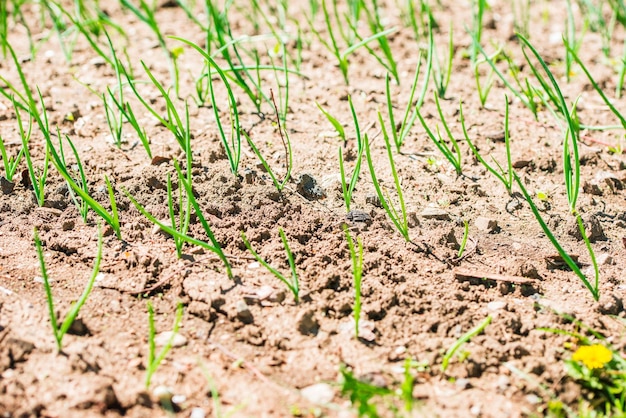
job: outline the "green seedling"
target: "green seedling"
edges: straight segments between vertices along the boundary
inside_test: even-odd
[[[47,145],[46,147],[43,168],[36,168],[33,164],[29,148],[30,132],[30,126],[28,135],[24,135],[23,131],[22,122],[19,110],[14,102],[15,113],[21,137],[23,153],[26,161],[29,177],[37,202],[40,207],[44,206],[45,196],[45,187],[48,175],[49,159],[50,155]],[[46,114],[44,113],[46,127],[48,124]],[[29,124],[32,125],[32,119]]]
[[[507,160],[506,171],[493,156],[492,159],[495,166],[490,165],[480,154],[474,143],[470,139],[466,128],[464,116],[461,103],[459,103],[460,118],[465,140],[475,156],[481,164],[499,180],[503,183],[509,195],[511,195],[513,183],[513,172],[510,145],[509,120],[509,110],[508,97],[505,96],[505,120],[504,124],[505,134],[505,145]]]
[[[354,245],[354,241],[351,236],[348,227],[344,225],[344,230],[348,244],[349,249],[352,262],[353,283],[355,296],[353,307],[353,313],[355,325],[355,338],[359,339],[359,325],[361,314],[361,287],[363,271],[363,246],[361,237],[357,237],[357,246]]]
[[[342,365],[340,371],[342,379],[341,385],[341,396],[348,396],[352,405],[356,407],[357,411],[359,417],[365,417],[374,418],[379,416],[378,408],[372,401],[379,397],[384,397],[393,394],[392,390],[369,383],[360,380],[354,376],[353,372]]]
[[[366,157],[372,181],[381,204],[397,229],[407,242],[410,241],[409,234],[408,219],[402,189],[395,165],[395,163],[391,147],[389,136],[386,130],[385,125],[380,112],[378,112],[378,117],[380,122],[393,177],[397,196],[400,204],[400,212],[398,212],[386,193],[385,194],[375,173],[371,155],[369,140],[367,134],[364,137]]]
[[[492,316],[486,316],[488,317],[475,327],[460,337],[446,352],[442,360],[441,371],[445,373],[448,367],[450,361],[454,354],[466,343],[476,336],[483,332],[486,327],[490,324],[492,320]]]
[[[361,171],[362,156],[364,150],[359,123],[351,98],[349,95],[348,99],[354,123],[357,143],[357,155],[354,169],[350,177],[350,181],[348,183],[347,180],[343,151],[341,145],[339,148],[339,161],[342,189],[342,194],[346,205],[346,209],[349,213],[352,200],[352,196]]]
[[[558,252],[560,256],[569,267],[579,278],[590,292],[595,300],[599,300],[599,273],[595,255],[589,241],[580,215],[576,214],[576,220],[582,237],[590,256],[594,269],[594,279],[593,283],[587,278],[578,265],[570,256],[560,244],[542,217],[537,206],[528,192],[523,183],[516,173],[513,173],[514,179],[530,207],[535,217],[539,223],[543,231]]]
[[[174,237],[190,244],[195,245],[215,253],[224,264],[228,277],[232,279],[233,277],[231,265],[223,251],[220,244],[215,237],[209,224],[203,214],[194,196],[192,188],[191,177],[189,176],[189,182],[184,176],[177,162],[174,163],[178,175],[179,187],[183,186],[186,194],[185,198],[190,202],[194,209],[196,215],[209,239],[210,243],[197,239],[182,233],[174,227],[159,220],[151,214],[141,205],[137,201],[127,190],[123,190],[124,193],[137,209],[140,213],[166,233]],[[188,170],[190,170],[192,165],[188,164]]]
[[[157,355],[156,350],[156,345],[155,341],[156,335],[156,330],[154,322],[154,310],[151,302],[149,300],[147,303],[149,329],[148,340],[149,349],[148,354],[148,359],[146,367],[145,388],[149,389],[153,375],[156,371],[171,349],[182,320],[183,314],[183,304],[179,302],[177,306],[176,315],[170,337]]]
[[[5,178],[11,183],[19,164],[25,153],[25,149],[28,149],[22,146],[16,157],[10,157],[9,158],[4,141],[0,136],[0,150],[5,170]],[[18,121],[18,126],[19,134],[22,143],[29,143],[32,131],[33,118],[29,116],[29,125],[28,130],[26,133],[21,122],[20,110],[14,99],[12,100],[15,114]]]
[[[185,201],[182,190],[182,187],[178,187],[178,205],[177,207],[178,217],[176,216],[174,198],[173,198],[171,177],[168,172],[167,179],[167,187],[168,205],[171,227],[179,231],[181,235],[187,235],[190,222],[191,208],[191,203],[188,199]],[[182,257],[182,247],[185,241],[177,236],[173,236],[178,259]]]
[[[155,14],[156,5],[154,2],[152,8],[145,0],[139,0],[139,7],[137,7],[128,0],[120,0],[123,7],[133,13],[138,19],[146,24],[153,32],[156,36],[160,46],[165,53],[169,63],[169,69],[172,82],[176,96],[179,96],[179,78],[177,60],[182,50],[175,49],[169,50],[159,27]]]
[[[619,120],[622,128],[626,130],[626,118],[622,114],[615,106],[612,102],[606,95],[601,87],[597,83],[592,76],[580,58],[578,54],[565,43],[565,45],[569,52],[571,52],[573,60],[578,64],[588,78],[594,89],[600,96],[607,106],[611,111]],[[625,52],[626,50],[626,40],[625,42]],[[574,111],[575,107],[571,110]],[[624,61],[624,62],[626,66],[626,61]]]
[[[443,155],[453,166],[458,177],[462,175],[462,154],[458,143],[451,131],[448,124],[445,119],[440,104],[437,93],[434,96],[438,112],[442,123],[451,144],[452,149],[442,137],[438,126],[436,135],[429,127],[418,109],[417,115],[428,136]]]
[[[567,0],[566,3],[567,16],[566,25],[566,30],[564,36],[564,41],[566,45],[565,64],[565,73],[567,81],[569,82],[573,73],[572,66],[574,60],[573,55],[577,55],[583,43],[584,33],[586,28],[583,28],[578,39],[576,36],[576,28],[571,0]]]
[[[514,23],[514,28],[517,33],[520,33],[525,36],[529,36],[530,11],[530,7],[531,3],[530,0],[513,0],[512,4]]]
[[[422,106],[426,91],[428,87],[428,81],[431,65],[428,66],[426,75],[419,98],[414,107],[413,102],[417,86],[421,66],[422,56],[422,52],[420,51],[408,101],[400,127],[396,127],[393,111],[392,96],[390,90],[390,82],[388,73],[386,76],[386,96],[387,108],[390,125],[389,129],[392,133],[393,139],[397,152],[400,152],[401,147],[405,141],[417,117],[418,110]]]
[[[320,104],[316,102],[316,105],[318,108],[331,124],[332,124],[336,131],[339,136],[344,143],[347,142],[346,134],[342,124],[332,115],[323,108]]]
[[[476,36],[477,42],[480,43],[482,38],[483,23],[484,13],[489,7],[487,0],[472,0],[472,16],[473,32]],[[471,61],[472,65],[476,68],[477,64],[477,52],[476,48],[474,44],[472,44],[471,53]]]
[[[626,79],[626,39],[625,37],[622,55],[620,61],[620,65],[617,79],[615,96],[619,100],[622,96],[622,92],[624,87],[624,83]]]
[[[445,67],[443,67],[434,45],[434,39],[432,33],[432,26],[430,29],[431,33],[429,35],[430,42],[429,49],[434,56],[432,77],[435,84],[435,89],[439,98],[444,98],[450,81],[452,69],[452,62],[454,55],[453,28],[452,22],[449,29],[448,52],[445,62]]]
[[[291,251],[283,229],[279,227],[279,234],[285,250],[291,273],[291,278],[287,278],[281,273],[270,265],[253,249],[244,232],[241,232],[241,236],[244,244],[256,260],[278,279],[286,285],[293,295],[295,303],[299,303],[299,292],[300,290],[298,277],[292,252]]]
[[[231,171],[236,177],[238,175],[239,165],[241,154],[241,131],[237,106],[237,102],[235,98],[229,83],[224,74],[213,60],[209,57],[211,61],[208,67],[210,95],[215,118],[223,145],[230,165]],[[228,94],[228,111],[230,122],[230,134],[228,138],[222,124],[217,103],[215,97],[213,83],[211,78],[212,67],[215,68],[224,84]]]
[[[469,224],[467,220],[463,220],[464,226],[464,232],[461,244],[459,250],[456,257],[460,259],[463,255],[465,251],[466,246],[469,234]]]
[[[393,76],[396,83],[400,85],[400,80],[397,68],[397,64],[392,52],[387,35],[376,38],[379,48],[383,53],[382,57],[366,44],[364,46],[373,57]],[[367,18],[368,24],[372,33],[381,33],[385,31],[381,16],[378,0],[372,0],[371,6],[366,4],[366,0],[356,0],[349,3],[354,3],[358,4],[359,10],[362,10]],[[354,29],[353,33],[357,36],[359,40],[363,40]],[[356,29],[356,24],[352,22],[349,26]],[[355,19],[358,23],[358,14]]]
[[[83,190],[85,194],[89,194],[88,184],[83,165],[77,150],[69,136],[65,135],[65,139],[69,143],[76,161],[76,166],[80,179],[74,183]],[[74,191],[74,190],[68,182],[68,190],[72,200],[79,212],[84,223],[87,223],[87,218],[90,206],[87,201],[80,198]],[[61,138],[60,130],[56,130],[59,138],[59,153],[63,167],[68,167],[66,160]]]
[[[50,320],[58,352],[62,351],[62,344],[64,336],[70,329],[73,323],[78,316],[80,310],[87,300],[91,292],[97,276],[98,276],[102,253],[102,234],[99,227],[98,240],[98,249],[92,273],[82,294],[78,301],[72,305],[63,322],[59,324],[57,319],[54,305],[54,301],[45,263],[43,252],[37,229],[34,230],[34,239],[40,265],[46,296]]]
[[[109,203],[111,208],[110,212],[102,205],[93,198],[90,194],[87,187],[87,181],[84,175],[84,171],[81,175],[81,180],[78,182],[74,180],[65,163],[65,158],[60,150],[58,154],[52,143],[49,135],[46,139],[51,160],[56,169],[66,182],[71,190],[91,209],[111,226],[118,239],[121,239],[121,232],[118,211],[114,191],[108,176],[105,175],[105,181],[107,188],[109,199]]]
[[[492,87],[494,83],[494,78],[495,72],[493,68],[489,68],[485,82],[482,85],[480,78],[480,65],[487,62],[483,59],[477,59],[474,65],[474,75],[476,82],[477,90],[479,97],[480,102],[482,107],[484,108],[488,97]],[[498,50],[488,58],[491,60],[496,60],[499,55],[501,54],[501,50]]]
[[[235,406],[225,413],[222,413],[223,404],[220,399],[220,395],[216,384],[205,365],[199,360],[198,364],[203,375],[208,385],[213,407],[213,414],[212,414],[214,418],[228,418],[232,416],[242,409],[245,405],[242,403]]]
[[[265,170],[270,176],[274,185],[279,192],[282,192],[291,177],[291,172],[293,164],[293,156],[291,142],[287,130],[283,129],[278,112],[278,109],[276,113],[277,128],[284,147],[286,162],[286,173],[281,180],[271,167],[249,135],[244,131],[242,131],[249,145],[263,166]],[[273,92],[270,93],[274,104],[274,108],[277,109],[273,96]]]

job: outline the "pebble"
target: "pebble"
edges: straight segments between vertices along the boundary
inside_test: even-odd
[[[0,190],[1,188],[3,194],[9,194],[13,191],[15,184],[14,182],[9,181],[4,177],[0,176]]]
[[[196,407],[191,410],[190,418],[204,418],[206,417],[206,413],[205,412],[202,408],[198,407]]]
[[[455,386],[460,389],[463,390],[470,388],[471,386],[470,380],[466,378],[460,378],[455,381]]]
[[[241,300],[236,303],[237,319],[246,324],[251,324],[254,322],[254,318],[248,306],[244,300]]]
[[[596,259],[598,265],[613,265],[613,258],[608,254],[604,253],[597,256]]]
[[[318,200],[326,197],[326,194],[322,188],[318,184],[316,180],[312,175],[306,173],[301,175],[300,175],[296,181],[296,188],[298,193],[305,197],[308,201]]]
[[[485,217],[478,217],[475,221],[475,225],[479,230],[484,231],[491,233],[497,231],[498,227],[498,224],[496,220]]]
[[[315,317],[315,310],[309,310],[307,311],[301,311],[298,315],[296,319],[297,327],[298,331],[303,335],[316,335],[318,332],[320,327],[319,323]]]
[[[165,346],[172,337],[173,333],[172,331],[166,331],[158,334],[155,338],[155,344],[158,346]],[[183,346],[187,344],[187,340],[182,334],[176,333],[173,338],[172,343],[172,347],[179,347]]]
[[[159,401],[168,403],[171,402],[173,395],[174,397],[172,390],[166,386],[160,385],[156,387],[155,387],[152,393]]]
[[[420,216],[426,219],[447,220],[451,219],[450,218],[449,214],[445,211],[441,209],[433,207],[427,207],[421,212]]]
[[[612,315],[617,315],[624,310],[623,302],[621,298],[620,298],[614,294],[602,294],[596,308],[601,314]]]
[[[493,312],[504,309],[506,308],[507,304],[505,301],[493,301],[488,303],[487,308],[488,310]]]
[[[318,383],[306,387],[300,390],[301,395],[311,403],[323,405],[328,404],[332,401],[335,395],[335,391],[329,384],[323,383]]]

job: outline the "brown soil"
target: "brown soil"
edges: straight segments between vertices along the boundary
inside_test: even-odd
[[[416,416],[456,416],[513,417],[542,412],[549,398],[538,382],[575,407],[580,391],[565,375],[562,360],[570,354],[563,344],[570,339],[540,328],[576,329],[554,311],[567,313],[606,334],[618,348],[624,327],[613,315],[623,316],[626,209],[626,167],[622,155],[611,155],[601,143],[614,143],[624,131],[586,132],[580,147],[584,190],[578,207],[599,234],[592,245],[601,263],[601,301],[597,304],[572,272],[549,267],[545,260],[556,253],[523,199],[513,196],[476,162],[463,142],[464,176],[457,178],[417,123],[396,159],[410,218],[410,244],[404,241],[382,209],[371,204],[374,190],[365,162],[352,207],[369,213],[372,222],[348,222],[338,179],[337,139],[330,124],[316,108],[316,101],[345,124],[349,148],[354,148],[354,136],[347,98],[351,94],[363,128],[368,128],[378,175],[385,186],[393,183],[376,113],[379,108],[386,119],[384,71],[363,49],[351,56],[350,85],[346,86],[332,58],[317,41],[303,48],[302,77],[291,76],[287,127],[294,148],[293,181],[279,194],[246,144],[241,168],[258,172],[252,181],[232,176],[219,141],[211,107],[197,107],[190,98],[193,157],[193,184],[198,201],[234,268],[235,279],[230,280],[218,258],[188,245],[178,260],[171,237],[158,233],[121,192],[127,190],[157,218],[167,219],[166,177],[175,171],[170,157],[182,157],[173,136],[134,102],[133,106],[151,141],[153,154],[169,158],[153,165],[127,124],[128,141],[119,149],[112,146],[101,100],[84,85],[99,93],[116,84],[113,72],[80,36],[70,62],[66,62],[54,35],[40,47],[35,60],[24,59],[23,69],[32,86],[38,86],[48,107],[51,124],[72,138],[81,156],[95,198],[106,203],[105,173],[113,182],[120,211],[123,241],[109,233],[104,239],[102,274],[79,316],[86,330],[65,337],[63,353],[56,353],[33,237],[33,226],[39,229],[58,313],[62,318],[86,285],[97,251],[97,216],[90,212],[88,224],[83,223],[59,174],[51,168],[44,207],[37,207],[32,191],[20,180],[21,165],[14,189],[0,198],[0,414],[11,417],[166,416],[152,389],[165,385],[176,395],[178,416],[216,412],[211,386],[217,390],[222,411],[235,410],[235,416],[356,416],[348,398],[340,396],[340,366],[345,365],[357,376],[396,389],[401,379],[405,358],[429,365],[415,375]],[[582,241],[569,233],[574,225],[568,213],[563,182],[560,127],[546,110],[537,121],[521,103],[511,99],[511,135],[513,159],[530,192],[547,191],[549,200],[539,206],[561,243],[587,267],[590,261]],[[456,135],[461,135],[457,106],[461,99],[470,134],[481,150],[504,162],[503,128],[505,87],[496,81],[485,109],[480,107],[466,50],[471,42],[462,25],[471,22],[470,2],[442,2],[455,7],[434,7],[441,29],[435,34],[442,57],[451,21],[454,25],[455,57],[451,83],[442,105]],[[143,60],[165,84],[170,79],[163,53],[147,26],[115,4],[104,9],[131,37],[127,40],[113,38],[116,45],[127,45],[137,78],[146,79],[138,60]],[[562,44],[543,41],[564,30],[563,5],[538,1],[532,8],[531,38],[557,74],[563,75]],[[150,390],[144,387],[148,347],[147,298],[154,304],[157,333],[171,330],[179,300],[185,307],[180,332],[187,343],[172,350],[155,373]],[[285,170],[283,149],[272,112],[259,118],[247,97],[237,89],[242,123],[279,173]],[[402,78],[400,86],[392,85],[398,121],[405,107],[420,46],[406,27],[393,35],[392,44]],[[293,251],[301,283],[302,301],[297,305],[282,283],[252,260],[240,237],[242,230],[269,264],[288,274],[289,268],[277,229],[283,227]],[[364,242],[362,338],[354,339],[352,309],[354,295],[350,255],[342,227],[346,223]],[[579,70],[569,84],[563,83],[568,102],[582,94],[578,114],[587,124],[616,124]],[[488,15],[483,40],[504,42],[520,64],[524,60],[513,34],[512,11],[498,1]],[[609,93],[615,90],[616,77],[601,55],[599,34],[588,32],[580,55]],[[163,32],[202,42],[202,36],[179,7],[159,7],[157,14]],[[440,371],[443,354],[460,337],[491,314],[493,321],[464,347],[465,360],[454,357],[446,373]],[[191,96],[203,61],[188,48],[180,58],[182,97]],[[1,98],[0,133],[13,156],[19,148],[18,126],[9,101]],[[300,390],[318,383],[329,383],[335,392],[330,404],[315,405]],[[326,193],[317,200],[298,194],[296,181],[304,173],[314,177]],[[20,57],[29,57],[24,28],[12,23],[8,37]],[[255,32],[237,10],[232,10],[233,37]],[[30,144],[36,166],[43,165],[44,141],[36,129]],[[422,110],[433,129],[439,121],[431,91]],[[48,34],[49,28],[37,29],[35,6],[24,8],[38,39]],[[14,66],[7,58],[0,66],[3,77],[19,84]],[[469,221],[469,241],[462,258],[457,257],[465,220]],[[614,33],[612,55],[619,56],[624,32],[621,28]],[[394,8],[385,8],[390,25],[402,23]],[[480,281],[488,273],[516,277],[512,280]],[[264,87],[278,92],[272,71],[266,73]],[[142,84],[142,90],[160,106],[159,92]],[[195,218],[190,233],[199,239],[207,239]],[[307,2],[289,10],[302,21]],[[614,182],[593,184],[600,173],[609,173]],[[458,269],[478,276],[478,280],[464,280]],[[431,155],[444,164],[434,167],[426,162]],[[436,209],[440,213],[433,219],[425,213]],[[626,109],[623,98],[615,106]]]

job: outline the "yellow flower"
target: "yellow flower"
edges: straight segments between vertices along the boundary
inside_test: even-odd
[[[580,346],[572,356],[572,360],[581,362],[590,369],[602,368],[606,364],[612,359],[612,352],[604,346],[599,344],[587,346]]]

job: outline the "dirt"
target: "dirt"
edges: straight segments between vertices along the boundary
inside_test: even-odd
[[[58,354],[52,333],[32,230],[39,229],[57,311],[61,318],[79,297],[91,273],[97,250],[98,217],[94,212],[83,222],[60,175],[51,167],[44,207],[38,207],[31,189],[21,179],[22,162],[13,189],[0,196],[0,412],[7,417],[167,416],[153,389],[166,386],[176,397],[176,416],[207,416],[232,410],[235,416],[357,416],[347,396],[341,396],[340,367],[347,367],[355,376],[395,390],[402,380],[405,358],[427,365],[414,373],[415,410],[399,416],[458,416],[513,417],[542,414],[550,398],[539,384],[573,407],[581,395],[579,387],[566,376],[562,360],[568,357],[570,337],[545,331],[546,327],[574,331],[577,327],[558,313],[568,314],[608,336],[615,347],[622,347],[626,218],[626,166],[623,156],[609,153],[604,143],[616,143],[624,131],[584,131],[580,150],[582,183],[579,208],[592,234],[593,248],[601,263],[600,302],[595,302],[573,272],[554,267],[554,249],[520,194],[511,195],[475,159],[463,141],[463,176],[457,177],[417,122],[396,158],[409,216],[411,242],[406,242],[376,202],[374,187],[364,161],[349,216],[342,198],[337,153],[340,142],[316,101],[345,125],[350,150],[356,146],[347,96],[351,95],[362,127],[370,135],[376,173],[389,191],[394,184],[375,111],[386,112],[384,70],[364,49],[350,56],[350,85],[346,85],[331,55],[316,41],[302,50],[302,77],[291,76],[289,109],[286,124],[293,147],[292,181],[279,193],[245,143],[240,177],[233,176],[220,143],[211,106],[199,107],[189,98],[193,154],[193,186],[199,205],[233,267],[234,278],[230,280],[217,256],[188,244],[178,259],[172,239],[140,214],[124,194],[125,189],[158,219],[168,219],[166,175],[176,176],[172,158],[183,159],[173,136],[134,101],[133,106],[151,141],[153,156],[165,157],[152,163],[126,123],[127,142],[119,149],[112,146],[101,99],[85,87],[101,93],[116,83],[113,70],[102,63],[83,37],[79,37],[70,61],[66,61],[55,36],[42,43],[35,59],[30,59],[24,27],[11,23],[8,34],[32,86],[39,86],[53,127],[70,136],[80,153],[94,198],[108,206],[105,175],[111,179],[120,212],[122,241],[107,226],[99,278],[80,314],[79,335],[67,335]],[[563,246],[587,269],[591,261],[567,208],[562,167],[562,131],[549,112],[542,110],[537,121],[519,101],[510,99],[513,162],[530,192],[548,193],[541,212]],[[504,85],[496,81],[485,107],[480,107],[467,51],[471,40],[462,27],[472,21],[469,3],[443,2],[446,6],[433,6],[441,29],[435,35],[441,57],[453,22],[455,52],[451,83],[441,107],[456,135],[461,135],[457,106],[461,100],[469,132],[480,150],[504,162]],[[169,82],[167,63],[155,37],[144,24],[117,5],[105,5],[106,13],[130,35],[130,39],[114,38],[115,45],[126,45],[137,77],[146,80],[138,60],[143,60],[166,86]],[[266,103],[260,116],[243,92],[236,90],[242,124],[280,175],[286,171],[286,160],[274,114]],[[563,74],[562,44],[543,41],[564,30],[564,8],[555,2],[533,2],[530,37],[560,78]],[[178,302],[185,308],[179,333],[185,340],[171,350],[155,373],[150,389],[144,386],[148,352],[147,299],[154,305],[157,334],[171,330]],[[426,48],[426,38],[416,43],[409,28],[401,28],[390,41],[398,61],[401,85],[391,84],[397,121],[405,108],[420,48]],[[580,95],[578,114],[588,124],[608,125],[617,123],[578,69],[570,83],[562,83],[568,102]],[[301,301],[296,304],[287,288],[254,260],[243,244],[241,231],[268,263],[288,276],[289,267],[277,227],[284,230],[294,256],[301,287]],[[506,44],[518,63],[524,62],[519,45],[513,38],[513,16],[508,4],[494,2],[482,39]],[[347,225],[364,246],[361,339],[354,338],[352,262],[343,227]],[[614,92],[617,78],[600,53],[600,35],[588,31],[580,55],[608,92]],[[202,35],[179,7],[159,7],[156,15],[164,35],[175,34],[201,43]],[[188,47],[180,58],[181,97],[191,97],[203,60]],[[1,98],[0,131],[10,155],[16,155],[20,142],[11,103]],[[489,316],[493,321],[462,348],[465,358],[453,357],[447,371],[441,372],[442,356],[455,341]],[[302,389],[326,382],[333,391],[329,404],[313,404]],[[36,167],[43,166],[44,139],[36,128],[30,145]],[[232,9],[233,36],[255,33],[249,22]],[[47,35],[51,27],[38,28],[36,5],[23,9],[37,39]],[[421,111],[432,128],[439,122],[431,90]],[[2,76],[20,85],[13,63],[7,58],[0,65]],[[612,55],[619,56],[625,32],[618,25],[612,41]],[[193,237],[208,240],[196,216],[189,230]],[[465,221],[469,221],[469,239],[462,257],[458,257]],[[295,2],[289,12],[302,21],[307,2]],[[155,89],[143,84],[141,88],[159,107],[164,105]],[[390,25],[401,24],[398,10],[384,7]],[[279,92],[273,73],[267,72],[264,87]],[[297,184],[316,181],[318,191]],[[625,110],[624,98],[614,104]],[[429,164],[429,156],[442,164]]]

